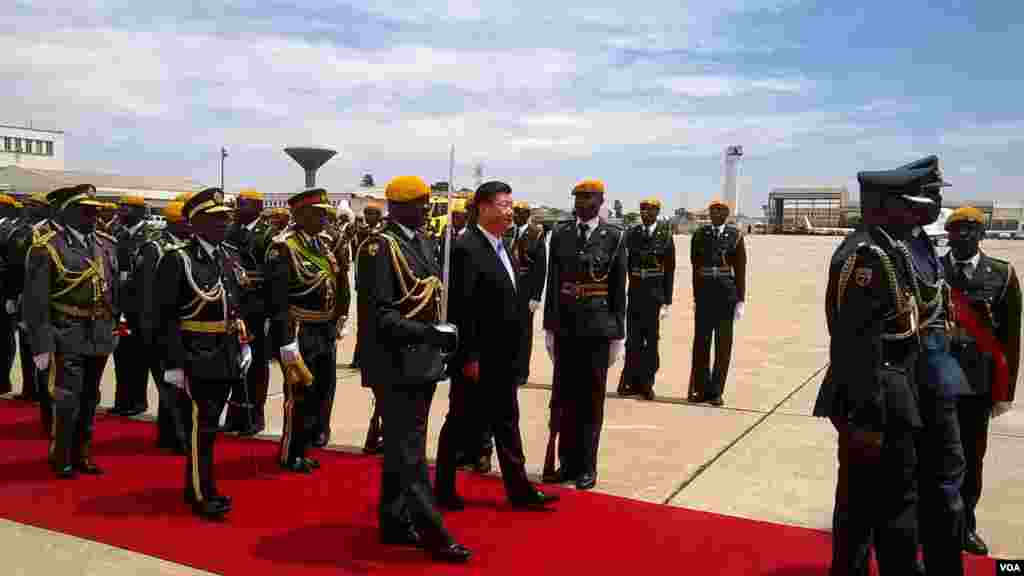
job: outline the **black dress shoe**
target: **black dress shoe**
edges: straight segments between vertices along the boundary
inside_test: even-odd
[[[104,473],[102,469],[95,464],[91,459],[82,459],[75,467],[78,472],[88,475],[101,475]]]
[[[107,413],[112,415],[121,416],[125,415],[129,409],[124,407],[115,406],[106,411]]]
[[[380,542],[385,545],[418,547],[422,545],[421,537],[414,527],[410,525],[408,526],[393,529],[383,530],[380,533]]]
[[[252,425],[254,426],[248,426],[238,431],[238,435],[241,437],[252,437],[257,435],[264,431],[264,426]]]
[[[482,456],[473,464],[473,469],[476,473],[481,474],[489,474],[492,470],[492,463],[490,454]]]
[[[454,493],[449,495],[439,495],[435,498],[436,504],[439,507],[451,511],[460,511],[465,509],[465,502],[463,498],[457,494]]]
[[[329,438],[326,433],[321,433],[317,435],[312,443],[312,446],[318,448],[323,448],[327,446]]]
[[[118,414],[125,417],[133,417],[142,414],[146,411],[146,408],[140,408],[136,407],[135,408],[125,409]]]
[[[69,465],[59,468],[55,468],[56,478],[64,480],[77,479],[77,473],[73,466]]]
[[[194,514],[208,520],[221,520],[225,514],[229,511],[229,507],[225,506],[224,503],[214,500],[206,500],[202,502],[197,502],[192,504],[192,510]]]
[[[569,483],[574,483],[579,476],[563,466],[559,468],[556,472],[556,477],[554,483],[562,484]]]
[[[581,475],[576,479],[576,488],[580,490],[588,490],[594,488],[596,484],[596,474],[588,472]]]
[[[320,469],[321,467],[319,460],[311,457],[305,457],[304,460],[309,466],[312,469]]]
[[[541,477],[543,483],[548,484],[556,484],[560,482],[559,470],[544,470]]]
[[[963,550],[973,555],[986,556],[990,553],[989,552],[987,545],[977,533],[975,530],[967,534],[964,543]]]
[[[690,403],[700,403],[704,402],[704,399],[702,395],[698,394],[692,394],[687,397],[687,401]]]
[[[652,388],[647,390],[642,392],[641,391],[639,395],[646,400],[651,401],[655,400],[655,395]]]
[[[446,546],[435,548],[430,550],[431,555],[434,560],[452,563],[466,563],[472,556],[472,551],[468,548],[460,544],[454,543]]]
[[[619,386],[616,392],[618,396],[623,397],[627,397],[632,396],[638,394],[636,390],[630,386]]]
[[[711,398],[706,400],[707,403],[713,406],[719,407],[723,406],[723,399],[719,396],[720,397]]]
[[[546,505],[552,503],[559,501],[560,497],[557,495],[544,493],[539,490],[534,489],[529,495],[523,498],[509,499],[513,508],[537,511],[546,510]]]
[[[282,468],[291,472],[303,474],[312,474],[312,468],[308,462],[301,458],[296,458],[282,465]]]

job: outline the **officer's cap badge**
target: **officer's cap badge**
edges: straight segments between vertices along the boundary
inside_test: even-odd
[[[378,249],[378,245],[375,243],[370,243],[367,247],[367,251],[368,255],[373,256],[377,255]]]
[[[213,193],[213,199],[217,204],[223,203],[224,198],[223,197],[223,193],[219,190],[218,190]]]
[[[854,272],[854,279],[857,286],[866,287],[870,285],[873,274],[872,268],[861,267],[863,268],[857,268]]]

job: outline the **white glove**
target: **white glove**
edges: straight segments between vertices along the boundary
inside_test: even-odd
[[[266,319],[264,322],[263,329],[264,336],[265,336],[270,333],[269,332],[271,323],[270,319]]]
[[[541,303],[538,301],[534,300],[530,300],[528,304],[529,310],[532,314],[533,313],[540,307]]]
[[[610,340],[609,357],[609,367],[613,365],[622,357],[624,350],[624,340]]]
[[[239,364],[243,375],[247,373],[252,363],[253,359],[251,347],[247,344],[242,344]]]
[[[47,352],[42,354],[38,354],[33,356],[33,362],[38,370],[41,371],[48,370],[50,360],[50,356]]]
[[[545,331],[545,347],[551,360],[554,361],[554,333],[551,331]]]
[[[186,380],[184,372],[182,369],[172,369],[164,372],[164,381],[180,389],[185,389],[186,384]]]
[[[15,314],[17,310],[16,302],[10,299],[5,301],[5,309],[8,314]]]
[[[282,363],[287,364],[296,361],[299,355],[299,348],[297,342],[293,342],[280,348],[280,358]]]
[[[670,306],[666,305],[662,305],[660,309],[659,314],[659,319],[663,320],[664,319],[669,315],[670,311]]]
[[[993,405],[992,412],[992,418],[996,418],[1010,411],[1012,408],[1013,402],[997,402]]]
[[[740,320],[743,318],[745,309],[743,301],[738,301],[736,305],[734,315],[734,320]]]

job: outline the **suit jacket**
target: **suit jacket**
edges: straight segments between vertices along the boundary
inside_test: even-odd
[[[517,296],[517,290],[509,274],[490,241],[476,225],[466,231],[453,245],[452,259],[451,302],[458,302],[458,307],[451,307],[452,317],[459,329],[460,347],[452,368],[459,371],[466,362],[478,361],[480,365],[481,381],[494,382],[505,380],[511,381],[517,372],[520,336],[524,319],[525,302]]]

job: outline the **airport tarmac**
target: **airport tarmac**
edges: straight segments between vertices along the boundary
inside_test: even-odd
[[[732,362],[722,408],[685,403],[689,375],[694,316],[689,258],[689,236],[676,236],[678,266],[672,311],[662,323],[661,364],[653,402],[615,396],[622,361],[611,368],[598,466],[598,490],[620,496],[743,517],[821,529],[830,528],[836,472],[836,434],[828,421],[809,415],[828,359],[828,337],[823,311],[828,259],[841,238],[800,236],[749,236],[746,316],[736,324]],[[978,508],[979,529],[995,557],[1024,558],[1024,410],[1018,408],[992,422],[982,498]],[[22,573],[141,574],[202,574],[194,570],[100,544],[0,520],[0,554],[25,567]],[[529,472],[539,475],[546,443],[551,363],[545,352],[540,314],[537,314],[530,382],[520,393],[521,427]],[[339,343],[338,387],[332,421],[332,445],[341,450],[356,450],[362,445],[372,404],[370,392],[360,386],[358,372],[350,369],[354,333]],[[982,248],[993,256],[1010,260],[1018,270],[1024,263],[1024,241],[986,240]],[[438,434],[447,409],[447,385],[441,384],[432,406],[427,455],[435,455]],[[279,435],[282,405],[280,374],[275,364],[267,409],[268,435]],[[102,404],[109,407],[114,397],[113,367],[108,363],[103,384]],[[156,390],[150,385],[150,414],[156,410]]]

